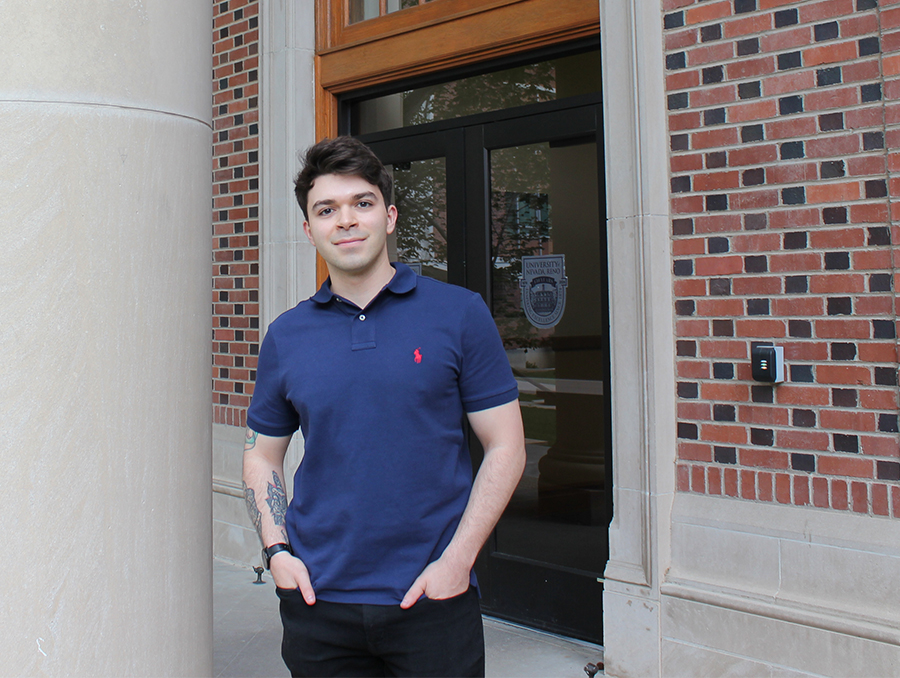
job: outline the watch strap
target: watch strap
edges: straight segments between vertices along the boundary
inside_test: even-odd
[[[281,551],[287,551],[293,555],[290,545],[286,543],[276,543],[262,549],[262,557],[264,566],[267,570],[270,569],[270,558]]]

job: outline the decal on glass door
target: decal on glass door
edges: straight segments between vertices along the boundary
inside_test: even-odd
[[[522,308],[531,324],[539,328],[553,327],[560,321],[565,309],[567,278],[565,274],[565,255],[522,256],[522,273],[519,277]]]

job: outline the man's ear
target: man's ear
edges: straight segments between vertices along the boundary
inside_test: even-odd
[[[396,206],[392,204],[387,209],[388,220],[387,227],[387,234],[390,234],[394,232],[398,216],[398,212]]]
[[[316,246],[308,221],[304,219],[303,225],[303,229],[309,241],[314,247]]]

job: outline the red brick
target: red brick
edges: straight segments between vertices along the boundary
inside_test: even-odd
[[[891,486],[891,489],[892,517],[896,518],[900,518],[900,486]]]
[[[803,59],[805,67],[810,67],[835,63],[843,61],[851,61],[857,57],[857,45],[855,41],[848,41],[841,43],[826,43],[820,46],[807,48],[803,53]]]
[[[881,342],[879,343],[864,343],[859,345],[859,359],[868,362],[898,363],[897,344]]]
[[[854,307],[854,311],[858,314],[863,315],[888,315],[893,313],[893,299],[885,295],[866,295],[856,299]]]
[[[677,51],[694,45],[699,42],[699,31],[693,28],[677,32],[667,32],[665,36],[665,46],[667,51]]]
[[[815,163],[803,162],[805,163],[785,163],[768,168],[766,175],[767,181],[771,184],[792,184],[818,180],[818,169]]]
[[[731,13],[731,3],[726,0],[721,2],[707,2],[685,11],[685,22],[688,24],[697,24],[729,16]]]
[[[888,220],[888,212],[886,203],[868,203],[864,204],[851,205],[849,210],[850,220],[854,223],[880,223]]]
[[[676,297],[704,296],[706,293],[706,281],[703,279],[675,279],[674,290]]]
[[[793,505],[803,506],[808,505],[810,501],[810,492],[809,490],[810,478],[806,476],[794,475],[792,477],[793,493]]]
[[[780,338],[786,336],[786,322],[782,320],[772,320],[761,318],[742,319],[735,321],[735,329],[738,336],[760,338],[764,337],[773,338]]]
[[[864,408],[871,409],[893,410],[898,408],[897,395],[895,389],[859,389],[858,393],[859,399],[859,405]]]
[[[732,18],[723,24],[723,35],[727,38],[733,38],[769,30],[773,28],[772,15],[763,13],[756,13]]]
[[[855,457],[820,455],[818,459],[817,472],[823,475],[865,478],[872,478],[874,475],[874,468],[873,461],[867,458]]]
[[[804,108],[808,111],[823,111],[833,109],[841,109],[856,105],[860,103],[859,87],[855,86],[850,86],[841,88],[829,88],[825,91],[819,91],[808,93],[804,98]]]
[[[747,443],[747,431],[746,427],[738,425],[732,425],[704,423],[701,427],[701,437],[704,441],[743,444]]]
[[[838,409],[834,410],[824,409],[819,411],[819,425],[824,428],[840,430],[864,432],[873,432],[876,426],[875,415],[870,412]]]
[[[796,137],[809,136],[815,134],[817,130],[817,118],[814,116],[806,116],[802,117],[791,117],[787,119],[770,122],[765,124],[766,138],[770,140],[790,139]]]
[[[847,226],[849,227],[825,228],[820,228],[809,233],[810,245],[814,248],[844,248],[861,247],[865,245],[866,239],[866,229],[855,226]]]
[[[890,436],[885,435],[881,436],[872,435],[868,436],[864,435],[860,436],[860,445],[863,454],[872,456],[887,457],[900,457],[900,444],[896,435]]]
[[[769,258],[769,268],[770,272],[778,272],[791,273],[822,270],[822,255],[818,253],[808,252],[796,252],[771,255]]]
[[[693,254],[704,254],[706,250],[706,238],[694,237],[688,237],[684,238],[678,238],[673,241],[673,254],[676,256],[683,256]]]
[[[871,270],[880,269],[884,270],[892,268],[892,259],[890,250],[886,249],[872,249],[874,250],[852,252],[852,263],[855,270]]]
[[[741,479],[740,484],[741,489],[740,493],[742,498],[750,500],[756,500],[755,472],[747,470],[741,470],[740,475]]]
[[[795,361],[815,361],[820,360],[824,361],[829,359],[829,347],[828,342],[807,340],[790,342],[783,342],[784,351],[786,360]]]
[[[729,198],[730,208],[736,210],[749,211],[760,210],[773,207],[777,207],[779,203],[779,191],[772,189],[761,189],[763,190],[745,191],[733,194]]]
[[[734,57],[734,47],[726,41],[703,44],[687,50],[687,64],[692,67],[701,66],[712,63],[718,63]]]
[[[723,474],[724,494],[731,497],[738,497],[738,471],[734,468],[729,467],[723,469]]]
[[[782,407],[776,407],[760,405],[744,405],[739,408],[739,421],[746,424],[764,424],[776,426],[787,426],[789,423],[787,410]]]
[[[773,482],[774,478],[773,474],[765,472],[760,472],[757,475],[758,495],[759,501],[772,502],[774,498]]]
[[[820,508],[829,508],[828,483],[828,479],[819,477],[815,477],[812,479],[813,491],[813,505]]]
[[[735,104],[729,107],[728,112],[728,121],[731,123],[742,123],[750,121],[762,120],[774,117],[778,114],[777,103],[774,99],[764,99],[742,104]]]
[[[851,482],[851,491],[852,511],[859,513],[868,513],[869,506],[868,497],[868,489],[866,483],[860,482]]]
[[[743,402],[748,400],[750,395],[749,386],[745,384],[721,382],[708,382],[701,384],[700,389],[701,398],[712,401],[725,402]]]
[[[781,249],[781,237],[779,233],[752,232],[741,235],[736,235],[731,239],[732,249],[736,252],[745,252],[758,253],[768,251],[775,251]]]
[[[779,277],[767,276],[761,276],[759,277],[743,277],[735,278],[732,283],[732,293],[735,295],[751,295],[758,296],[779,294],[782,291],[783,279]],[[775,310],[775,315],[785,315],[781,311]],[[781,300],[775,300],[776,307],[779,301],[788,301],[781,298]],[[823,307],[820,301],[819,306]]]
[[[692,361],[680,360],[677,365],[677,373],[679,377],[686,378],[702,379],[709,378],[710,374],[710,367],[708,361]]]
[[[704,208],[703,196],[689,196],[687,197],[672,197],[671,202],[672,210],[673,214],[688,214],[702,212]]]
[[[775,52],[793,49],[810,44],[813,40],[813,33],[809,26],[801,26],[794,28],[782,28],[776,31],[771,31],[766,33],[760,37],[760,47],[763,52]]]
[[[743,58],[737,61],[729,63],[725,67],[726,77],[730,81],[756,77],[764,75],[775,73],[775,59],[771,54],[756,58]]]
[[[790,317],[817,315],[822,315],[824,310],[824,303],[822,298],[816,297],[799,297],[773,299],[772,308],[773,315],[780,316],[792,316]]]
[[[743,304],[742,300],[733,298],[724,297],[722,298],[713,298],[701,299],[697,301],[697,314],[704,317],[736,317],[743,314]]]
[[[854,63],[846,64],[842,67],[843,82],[846,83],[875,80],[879,79],[880,75],[879,64],[877,59],[870,59],[866,60],[861,60]],[[849,37],[845,32],[844,37]]]
[[[787,469],[789,466],[789,458],[787,453],[775,450],[756,448],[748,448],[740,450],[740,462],[742,466],[757,467],[772,469]]]
[[[708,468],[707,476],[708,492],[711,495],[720,495],[722,492],[722,477],[721,468],[713,466]]]
[[[739,273],[743,273],[743,258],[739,256],[710,256],[697,259],[695,263],[695,271],[696,275],[717,276]]]
[[[776,144],[764,144],[760,143],[751,145],[743,148],[739,148],[728,151],[728,163],[730,167],[749,166],[754,166],[770,162],[778,161],[778,150]]]
[[[776,443],[777,447],[793,450],[800,450],[807,451],[811,450],[822,451],[827,450],[830,442],[828,434],[821,431],[806,429],[792,429],[788,430],[776,430]]]
[[[839,134],[829,135],[824,137],[811,139],[806,142],[806,157],[811,158],[815,158],[838,157],[859,152],[861,147],[860,138],[859,134],[854,133],[850,134]]]
[[[831,504],[832,508],[840,510],[846,510],[849,508],[848,495],[848,484],[846,481],[838,479],[830,479],[831,493]]]
[[[740,230],[742,227],[741,215],[731,212],[718,215],[699,215],[694,219],[695,233],[700,234],[726,232]],[[705,237],[702,242],[706,242]]]
[[[875,515],[890,516],[890,510],[888,498],[888,486],[881,484],[872,484],[871,489],[872,511]]]
[[[845,111],[845,124],[846,128],[851,130],[876,127],[883,123],[885,109],[877,105],[873,105],[866,108]]]
[[[775,474],[775,496],[778,503],[787,504],[791,504],[791,476],[783,473]]]
[[[714,191],[721,192],[727,189],[739,188],[740,184],[740,175],[738,171],[727,171],[723,172],[700,173],[693,176],[693,187],[695,191]]]
[[[738,130],[734,127],[719,127],[714,129],[702,130],[692,133],[691,138],[691,147],[695,150],[720,147],[738,143]]]
[[[817,381],[821,384],[850,385],[854,384],[861,385],[871,385],[871,375],[869,369],[864,367],[845,365],[820,365],[817,369]]]
[[[680,319],[676,321],[676,336],[683,337],[696,337],[709,336],[709,320],[698,319],[688,320]]]
[[[721,87],[709,88],[708,86],[697,90],[691,93],[691,105],[695,108],[699,108],[734,103],[737,99],[737,91],[735,85],[729,84]]]
[[[880,156],[874,156],[870,155],[854,158],[848,158],[846,163],[848,175],[856,177],[879,177],[884,174],[886,170],[884,158]]]
[[[713,462],[712,449],[710,445],[683,441],[679,441],[678,452],[678,456],[680,460],[686,461]]]
[[[801,208],[777,210],[769,213],[769,227],[774,229],[777,228],[800,227],[812,226],[819,227],[821,224],[819,209],[814,207],[810,208]]]
[[[746,359],[750,356],[747,341],[736,341],[724,339],[714,339],[716,340],[699,341],[699,355],[705,358],[721,358]]]
[[[816,76],[813,70],[802,70],[800,71],[790,71],[777,75],[773,75],[764,79],[762,83],[763,96],[772,97],[787,94],[793,94],[799,91],[814,88],[816,84]],[[772,117],[778,113],[775,100],[770,100],[773,110]],[[806,110],[811,110],[813,106],[805,105]],[[808,94],[807,99],[814,95]]]
[[[678,70],[667,74],[666,79],[666,90],[669,92],[680,90],[690,89],[696,87],[700,84],[700,72],[697,70]]]
[[[848,319],[820,319],[815,321],[815,332],[817,337],[826,339],[830,338],[845,339],[867,339],[870,335],[870,325],[869,321]]]
[[[875,13],[862,13],[843,17],[840,22],[840,27],[841,35],[846,38],[853,37],[870,33],[874,33],[879,31],[879,20]],[[883,17],[886,12],[883,8],[879,14]],[[886,6],[885,2],[880,4]]]
[[[859,274],[843,273],[828,273],[820,275],[812,275],[809,279],[809,290],[811,294],[833,295],[837,294],[842,295],[865,293],[865,276]],[[849,323],[856,322],[859,328],[868,324],[863,321],[830,320],[824,322],[841,324],[843,329],[848,328]],[[858,338],[867,338],[869,334],[867,325],[862,335],[852,335]],[[832,336],[819,334],[816,336]]]
[[[807,202],[820,204],[824,203],[845,202],[859,199],[862,195],[860,183],[857,180],[837,183],[823,183],[807,186],[806,191]]]

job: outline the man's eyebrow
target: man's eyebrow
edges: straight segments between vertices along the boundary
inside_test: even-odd
[[[336,200],[329,198],[324,198],[317,201],[311,206],[311,209],[315,209],[320,206],[328,206],[336,204]],[[376,194],[372,191],[368,191],[356,194],[352,197],[354,201],[358,201],[367,198],[371,199],[376,198]]]

